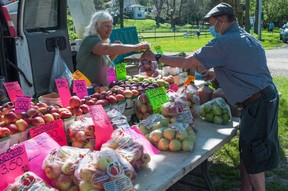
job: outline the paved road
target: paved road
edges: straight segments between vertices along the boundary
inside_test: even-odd
[[[273,76],[274,75],[278,75],[286,77],[288,77],[288,44],[285,44],[284,46],[270,50],[268,50],[266,51],[267,61],[268,66]]]

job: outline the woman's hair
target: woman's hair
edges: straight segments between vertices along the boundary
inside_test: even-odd
[[[98,11],[92,15],[89,25],[85,28],[84,37],[86,37],[92,35],[98,35],[97,28],[95,27],[100,26],[101,23],[107,21],[112,21],[113,23],[113,17],[106,11]]]

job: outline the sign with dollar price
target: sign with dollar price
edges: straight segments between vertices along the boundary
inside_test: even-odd
[[[4,83],[4,86],[8,94],[9,98],[12,103],[14,103],[14,100],[15,102],[17,96],[24,96],[24,95],[20,86],[18,82],[16,81],[12,82],[8,82]]]
[[[96,142],[95,149],[98,150],[100,149],[103,143],[107,142],[110,138],[113,131],[113,127],[102,105],[91,105],[93,106],[89,106],[89,108],[90,114],[94,124],[95,130],[96,133],[97,131],[97,134],[95,134],[96,140]]]
[[[165,103],[171,101],[166,93],[166,89],[163,87],[158,87],[160,88],[150,89],[145,91],[146,94],[149,100],[151,105],[152,105],[153,111],[155,113],[161,113],[161,106]]]
[[[71,95],[68,82],[66,78],[58,78],[60,79],[55,79],[56,86],[62,103],[62,106],[65,107],[69,106],[69,99],[71,96]]]
[[[19,146],[12,147],[6,152],[1,154],[0,157],[0,180],[1,178],[0,185],[0,190],[4,190],[8,185],[14,182],[16,177],[22,174],[27,171],[28,171],[28,159],[24,144]]]
[[[78,70],[77,70],[72,74],[72,78],[75,80],[85,80],[87,86],[91,86],[92,85],[90,81],[83,73]]]
[[[16,96],[16,99],[14,103],[15,111],[15,113],[26,112],[31,106],[31,97],[25,96]]]
[[[121,80],[126,79],[126,74],[127,76],[126,69],[126,64],[124,63],[118,63],[120,64],[116,64],[115,68],[116,70],[116,74],[117,80]]]
[[[54,121],[46,123],[43,125],[35,127],[30,129],[30,136],[33,137],[34,137],[44,132],[45,132],[51,136],[60,146],[66,146],[68,145],[65,133],[65,131],[62,119],[60,119]]]
[[[73,93],[77,93],[76,94],[80,99],[84,97],[84,96],[88,96],[88,93],[86,84],[85,80],[74,80],[73,83]]]

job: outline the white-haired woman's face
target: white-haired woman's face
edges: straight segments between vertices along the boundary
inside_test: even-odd
[[[110,36],[113,28],[113,24],[112,21],[105,21],[101,23],[100,26],[96,27],[98,28],[96,29],[101,38],[101,39],[105,41],[105,40],[109,39]]]

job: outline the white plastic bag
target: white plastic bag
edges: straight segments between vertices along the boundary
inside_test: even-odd
[[[52,92],[56,92],[57,88],[56,87],[55,79],[62,78],[66,78],[68,82],[69,86],[70,87],[72,83],[73,77],[72,79],[72,74],[65,62],[61,56],[60,51],[58,46],[56,46],[55,49],[55,55],[53,64],[51,74],[49,87],[49,91]]]

